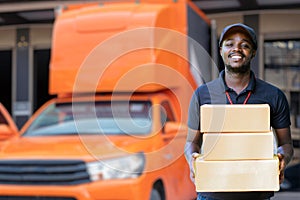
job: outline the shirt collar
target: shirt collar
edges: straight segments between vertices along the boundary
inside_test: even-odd
[[[252,93],[255,89],[256,83],[256,78],[254,73],[251,69],[250,74],[250,81],[248,85],[245,90],[248,91],[252,91]],[[228,87],[225,81],[225,70],[222,70],[219,75],[220,84],[221,82],[224,85],[225,89],[225,91],[229,91],[232,89]]]

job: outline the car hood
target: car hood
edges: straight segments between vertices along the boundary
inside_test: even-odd
[[[71,159],[81,159],[87,161],[91,161],[100,158],[102,159],[114,157],[131,152],[138,152],[142,150],[135,147],[144,145],[136,145],[140,142],[136,138],[127,136],[111,136],[109,137],[96,135],[98,136],[54,136],[50,137],[46,136],[40,137],[21,137],[12,139],[5,143],[1,145],[0,159],[64,159],[62,158]]]

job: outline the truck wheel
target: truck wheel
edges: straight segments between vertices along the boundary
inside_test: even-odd
[[[159,192],[156,188],[153,188],[151,192],[150,200],[162,200],[162,198]]]

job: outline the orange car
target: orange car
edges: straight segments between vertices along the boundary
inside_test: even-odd
[[[18,134],[18,129],[15,124],[13,120],[8,112],[4,106],[0,103],[0,142],[2,142]]]
[[[9,198],[18,197],[33,199],[37,197],[47,197],[51,199],[76,199],[80,200],[91,199],[128,199],[132,200],[149,199],[192,199],[196,196],[194,186],[189,179],[189,170],[183,155],[183,149],[186,131],[185,126],[179,123],[174,108],[174,102],[170,101],[168,95],[162,93],[140,94],[131,96],[129,101],[127,96],[119,97],[115,101],[111,101],[111,95],[104,95],[96,96],[95,102],[83,97],[75,98],[62,98],[52,100],[43,106],[30,120],[31,122],[24,127],[21,136],[10,139],[2,148],[0,164],[0,182],[1,188],[0,197],[5,196]]]
[[[196,198],[195,187],[189,177],[189,168],[184,156],[184,147],[187,130],[186,122],[189,100],[197,84],[189,62],[187,28],[188,21],[187,14],[190,9],[201,19],[192,3],[184,0],[172,1],[141,0],[141,3],[114,3],[101,5],[90,3],[69,6],[62,11],[55,21],[50,65],[50,85],[49,92],[58,96],[44,104],[21,129],[20,134],[8,140],[1,146],[0,163],[0,197],[9,199],[94,200],[174,200],[190,200]],[[209,26],[204,19],[205,27]]]

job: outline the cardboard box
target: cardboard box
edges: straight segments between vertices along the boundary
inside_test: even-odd
[[[274,139],[273,132],[266,133],[212,133],[204,134],[203,137],[202,152],[204,160],[238,160],[261,159],[273,159],[274,153]]]
[[[202,105],[200,109],[200,131],[208,133],[211,132],[219,133],[220,132],[247,132],[245,133],[254,132],[270,132],[270,109],[268,104],[249,104],[245,105],[241,104],[227,105],[215,105],[211,104],[209,105]]]
[[[279,191],[279,161],[277,156],[270,160],[253,160],[231,161],[208,161],[202,160],[200,156],[195,163],[195,184],[197,192],[216,192],[259,191]]]

